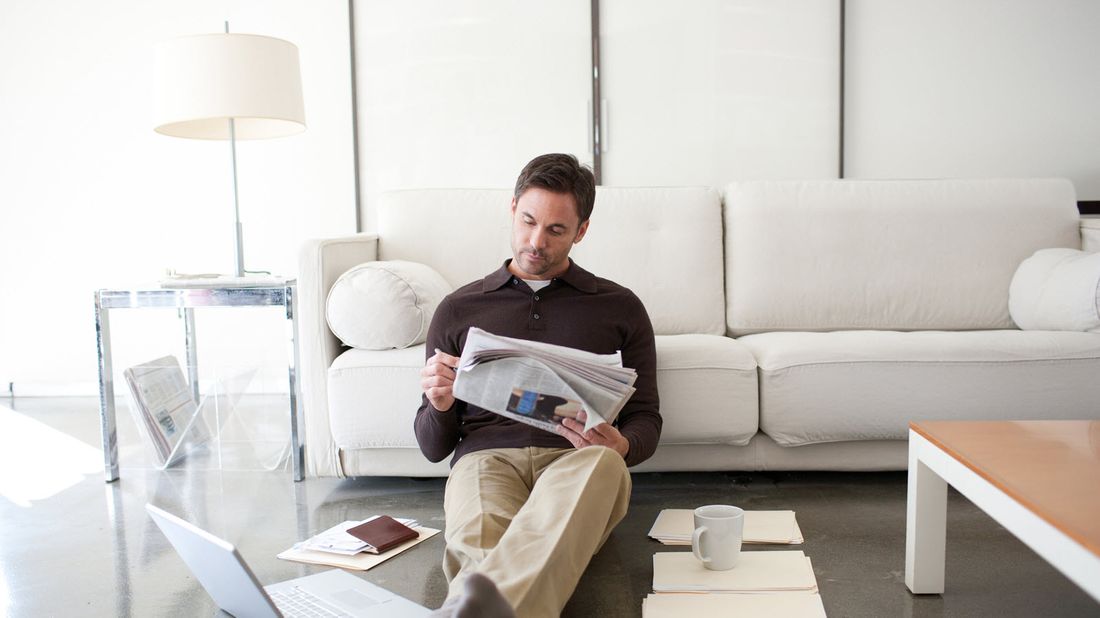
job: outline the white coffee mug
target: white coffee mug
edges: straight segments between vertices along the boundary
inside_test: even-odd
[[[694,512],[694,523],[695,527],[692,538],[692,547],[695,557],[701,561],[705,568],[712,570],[729,570],[737,564],[741,549],[744,519],[744,512],[741,508],[725,505],[709,505],[696,508]]]

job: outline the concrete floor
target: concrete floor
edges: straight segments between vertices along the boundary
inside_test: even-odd
[[[122,479],[105,485],[101,471],[84,470],[67,489],[22,506],[0,495],[0,613],[9,616],[204,616],[217,610],[144,512],[144,503],[153,502],[236,544],[262,583],[270,583],[315,572],[322,568],[278,560],[275,555],[301,538],[343,521],[380,513],[418,518],[426,526],[442,528],[442,479],[417,480],[401,478],[313,479],[294,484],[288,471],[220,470],[187,465],[165,471],[151,469],[142,456],[133,425],[121,411]],[[630,512],[592,562],[564,616],[639,616],[641,599],[650,591],[653,552],[689,550],[662,546],[645,535],[661,508],[686,508],[709,503],[732,503],[748,509],[794,509],[806,541],[800,548],[812,558],[826,612],[832,616],[1100,616],[1100,606],[965,499],[952,491],[948,506],[947,591],[944,595],[914,597],[904,586],[905,473],[688,473],[635,475]],[[439,564],[443,546],[442,534],[364,574],[364,578],[431,608],[441,604],[447,589]],[[94,398],[18,398],[0,400],[0,404],[17,412],[3,418],[31,419],[61,431],[87,445],[98,446],[98,404]],[[13,467],[10,459],[0,473],[0,490],[35,466],[30,460]],[[19,437],[0,429],[6,452],[18,446]]]

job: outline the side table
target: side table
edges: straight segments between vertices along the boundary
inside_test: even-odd
[[[199,389],[194,309],[202,307],[250,307],[263,306],[284,307],[290,339],[288,366],[292,465],[295,482],[304,479],[304,458],[299,431],[302,413],[296,376],[299,359],[296,317],[297,311],[296,280],[288,280],[277,285],[270,284],[257,287],[238,287],[215,284],[173,288],[124,289],[100,289],[95,292],[95,305],[99,380],[100,414],[106,482],[113,482],[119,478],[117,433],[109,318],[112,309],[173,308],[180,310],[184,325],[189,384],[195,401],[199,400]]]

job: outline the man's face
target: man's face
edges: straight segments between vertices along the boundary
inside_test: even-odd
[[[517,199],[513,198],[511,205],[512,217],[512,249],[514,258],[509,267],[511,273],[523,279],[550,279],[564,273],[568,268],[568,254],[573,244],[580,242],[586,232],[589,222],[580,223],[574,198],[569,193],[556,193],[539,188],[530,188]]]

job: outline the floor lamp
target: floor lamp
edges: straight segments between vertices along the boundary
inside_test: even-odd
[[[234,275],[244,277],[243,240],[237,187],[236,140],[272,138],[296,134],[306,129],[297,46],[285,40],[259,35],[228,33],[228,21],[224,33],[183,36],[163,42],[157,48],[155,82],[155,131],[168,136],[213,140],[229,140],[231,148],[233,185],[235,256]]]

